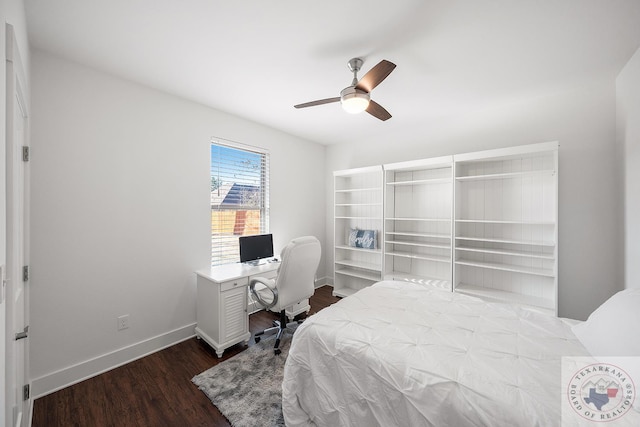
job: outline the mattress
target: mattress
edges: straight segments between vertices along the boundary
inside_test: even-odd
[[[571,330],[571,323],[562,319],[504,304],[488,303],[476,298],[407,282],[383,281],[362,290],[311,316],[296,331],[285,367],[283,385],[283,413],[287,426],[545,426],[561,425],[561,356],[589,356]]]

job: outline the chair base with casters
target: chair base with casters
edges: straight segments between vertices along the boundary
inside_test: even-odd
[[[293,322],[295,317],[301,315],[305,315],[305,317],[310,313],[311,305],[310,307],[309,299],[305,299],[305,300],[286,308],[286,313],[288,322]],[[276,308],[272,308],[268,310],[279,315],[280,311],[274,309]],[[255,303],[258,305],[260,303]]]
[[[276,355],[281,354],[281,349],[279,348],[282,336],[287,328],[291,328],[293,326],[297,326],[303,322],[303,320],[293,321],[287,323],[287,317],[284,309],[280,313],[280,320],[273,321],[273,327],[261,331],[254,334],[254,339],[256,343],[259,343],[263,335],[271,335],[276,334],[276,340],[274,346],[274,354]]]

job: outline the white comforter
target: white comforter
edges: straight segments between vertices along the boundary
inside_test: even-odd
[[[385,281],[377,283],[311,316],[296,331],[285,367],[283,386],[283,412],[287,426],[491,426],[560,426],[561,414],[561,356],[588,356],[587,352],[571,332],[570,324],[560,319],[501,304],[490,304],[475,298],[410,283]]]

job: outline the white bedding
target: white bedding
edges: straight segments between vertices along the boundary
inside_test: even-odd
[[[492,304],[470,297],[412,283],[385,281],[364,289],[310,317],[296,331],[285,367],[283,386],[283,412],[287,426],[514,426],[551,426],[561,424],[561,356],[588,356],[587,352],[571,331],[570,324],[564,320],[501,304]]]

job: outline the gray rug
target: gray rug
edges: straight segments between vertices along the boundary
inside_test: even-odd
[[[265,337],[257,344],[251,346],[241,353],[219,364],[196,376],[192,380],[209,398],[234,427],[275,426],[284,426],[281,403],[282,397],[282,386],[284,364],[288,353],[292,337],[291,330],[287,330],[281,342],[280,348],[283,352],[279,355],[274,355],[273,348],[275,341],[275,335]]]

